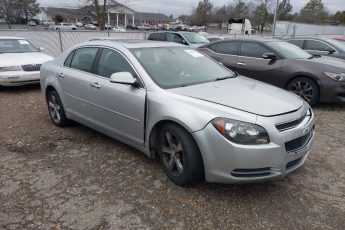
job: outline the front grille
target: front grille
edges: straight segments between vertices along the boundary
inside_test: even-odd
[[[298,159],[288,162],[286,166],[286,170],[288,170],[299,164],[301,162],[302,158],[298,158]]]
[[[23,65],[21,66],[24,71],[32,72],[33,71],[40,71],[41,64],[30,64],[26,65]]]
[[[267,176],[271,174],[271,168],[267,167],[265,168],[247,169],[236,169],[231,172],[231,175],[235,177],[239,177],[243,178],[246,177],[250,178],[255,177],[262,177]]]
[[[285,143],[285,147],[287,152],[295,152],[300,150],[306,147],[312,137],[313,133],[313,128],[309,133],[304,136],[298,138]]]
[[[276,127],[280,133],[281,132],[297,127],[300,123],[301,124],[303,120],[307,117],[310,119],[311,118],[311,114],[312,112],[310,108],[309,111],[304,115],[300,118],[295,120],[283,123],[277,124]]]

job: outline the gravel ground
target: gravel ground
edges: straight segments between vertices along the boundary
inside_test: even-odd
[[[244,185],[225,185],[205,183],[186,188],[178,187],[166,178],[158,160],[151,160],[136,150],[80,125],[75,124],[63,129],[55,127],[49,120],[46,107],[38,86],[0,89],[0,229],[131,229],[135,228],[170,229],[214,228],[221,229],[237,228],[310,229],[343,229],[345,225],[345,143],[344,139],[345,121],[345,105],[322,105],[315,108],[317,124],[317,132],[312,151],[304,166],[298,171],[279,181],[265,183]]]

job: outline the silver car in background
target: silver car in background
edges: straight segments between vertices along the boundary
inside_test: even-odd
[[[308,156],[314,136],[314,115],[309,105],[301,99],[293,94],[261,82],[238,76],[214,60],[191,48],[173,43],[145,41],[117,41],[96,39],[76,46],[66,51],[53,61],[43,65],[41,69],[41,84],[43,95],[46,99],[51,120],[58,126],[66,126],[69,120],[73,120],[128,144],[141,151],[151,158],[159,156],[165,172],[172,181],[179,185],[188,185],[204,179],[210,182],[230,183],[263,181],[280,178],[302,166]]]

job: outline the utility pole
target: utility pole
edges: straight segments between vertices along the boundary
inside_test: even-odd
[[[279,4],[279,0],[277,0],[276,7],[274,15],[273,29],[272,33],[273,37],[275,35],[276,25],[277,16]]]

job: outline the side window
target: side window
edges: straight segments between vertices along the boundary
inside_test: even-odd
[[[93,62],[98,50],[98,48],[81,48],[77,50],[76,50],[72,60],[71,63],[70,67],[76,69],[88,72],[91,72]]]
[[[167,38],[166,33],[160,33],[159,35],[159,39],[157,40],[162,41],[167,41]]]
[[[110,77],[113,73],[122,72],[130,72],[134,77],[136,76],[135,72],[130,65],[126,59],[119,53],[115,51],[107,49],[103,49],[99,62],[98,69],[98,74],[104,77],[110,78]]]
[[[72,67],[71,66],[72,59],[75,53],[75,51],[74,51],[70,53],[64,63],[64,66],[68,67]]]
[[[268,52],[272,53],[272,51],[260,44],[251,42],[242,42],[241,45],[241,56],[251,57],[258,58],[262,58],[262,56],[263,54]]]
[[[306,49],[309,50],[326,51],[334,50],[330,47],[330,46],[322,42],[312,40],[308,40],[307,42]]]
[[[174,34],[172,33],[166,33],[166,41],[173,42],[173,40]]]
[[[181,44],[185,44],[183,42],[184,40],[181,35],[177,34],[173,34],[173,42]]]
[[[223,54],[236,55],[237,55],[237,49],[238,43],[236,42],[220,42],[222,43],[217,43],[216,47],[215,52]]]
[[[297,46],[302,49],[303,48],[304,40],[289,40],[288,42],[292,44]]]

